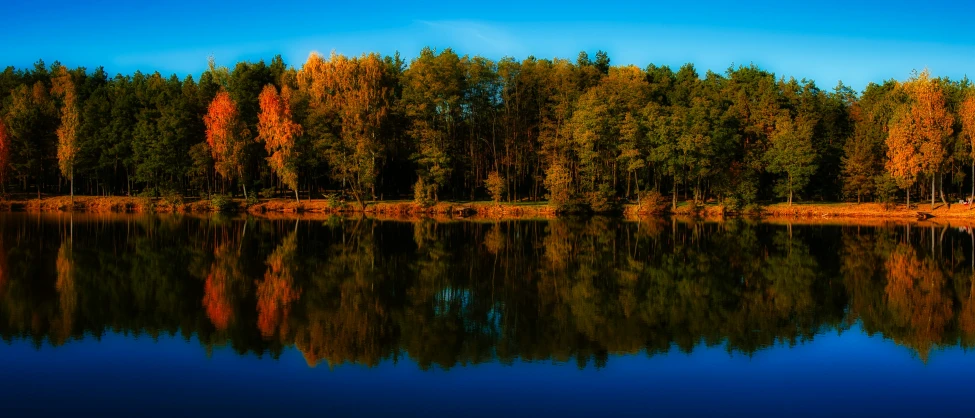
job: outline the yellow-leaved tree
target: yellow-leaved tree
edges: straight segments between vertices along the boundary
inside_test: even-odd
[[[57,153],[59,168],[62,175],[70,179],[70,195],[73,203],[74,168],[76,155],[78,151],[77,134],[79,123],[79,113],[75,86],[71,75],[64,67],[60,67],[53,81],[53,94],[62,99],[60,116],[61,122],[56,132],[58,140]]]
[[[900,86],[906,92],[908,100],[898,110],[889,129],[887,140],[888,147],[886,168],[901,188],[907,189],[907,202],[909,207],[909,188],[916,182],[918,175],[925,174],[931,178],[931,205],[933,210],[935,199],[936,182],[946,155],[945,141],[952,134],[954,119],[946,107],[944,93],[937,80],[931,79],[929,71],[925,70],[916,74]]]
[[[385,151],[384,129],[393,101],[393,73],[397,64],[384,61],[378,54],[368,54],[350,58],[334,53],[327,59],[313,52],[298,74],[299,88],[309,95],[310,120],[325,121],[326,129],[309,133],[313,140],[322,145],[323,156],[328,162],[335,180],[346,186],[361,208],[365,208],[366,192],[373,194],[381,159]]]

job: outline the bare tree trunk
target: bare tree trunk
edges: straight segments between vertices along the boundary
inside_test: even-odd
[[[638,176],[636,171],[634,171],[634,180],[636,192],[637,200],[638,207],[641,203],[641,197],[640,193]]]
[[[939,195],[941,200],[945,206],[949,209],[950,209],[950,202],[946,200],[943,189],[943,185],[944,179],[942,175],[941,177],[940,175],[941,179],[939,186]]]
[[[790,173],[789,178],[789,191],[788,204],[791,208],[792,205],[793,197],[792,178]]]

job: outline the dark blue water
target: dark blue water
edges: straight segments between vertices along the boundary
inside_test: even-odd
[[[913,225],[815,226],[752,224],[638,224],[596,220],[564,225],[536,222],[442,224],[336,220],[282,221],[9,215],[2,222],[3,279],[0,288],[0,411],[5,416],[325,415],[330,416],[924,416],[968,413],[975,368],[969,318],[972,280],[971,237],[965,229]]]

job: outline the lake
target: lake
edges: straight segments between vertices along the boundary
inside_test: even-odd
[[[907,416],[968,413],[975,367],[975,273],[971,230],[942,223],[913,224],[811,225],[743,221],[687,222],[672,220],[629,222],[603,218],[544,221],[400,221],[363,218],[267,219],[223,217],[11,213],[0,215],[0,413],[4,416],[81,415],[160,416],[210,415],[449,416]]]

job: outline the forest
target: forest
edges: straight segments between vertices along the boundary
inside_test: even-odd
[[[200,78],[141,73],[110,76],[101,66],[92,71],[39,61],[30,69],[7,67],[0,75],[0,181],[4,195],[168,196],[318,199],[336,194],[364,208],[368,201],[410,199],[426,204],[443,200],[546,201],[555,206],[579,206],[602,212],[651,195],[673,201],[717,202],[738,208],[761,202],[826,201],[895,201],[960,199],[975,194],[975,91],[968,79],[935,78],[926,70],[869,85],[860,93],[841,83],[826,91],[810,80],[781,77],[754,65],[730,67],[723,73],[699,73],[691,63],[680,67],[612,65],[606,52],[582,53],[575,59],[490,59],[424,48],[414,60],[368,53],[357,56],[311,54],[299,68],[287,65],[279,55],[266,62],[238,62],[231,68],[219,66],[212,59]]]

